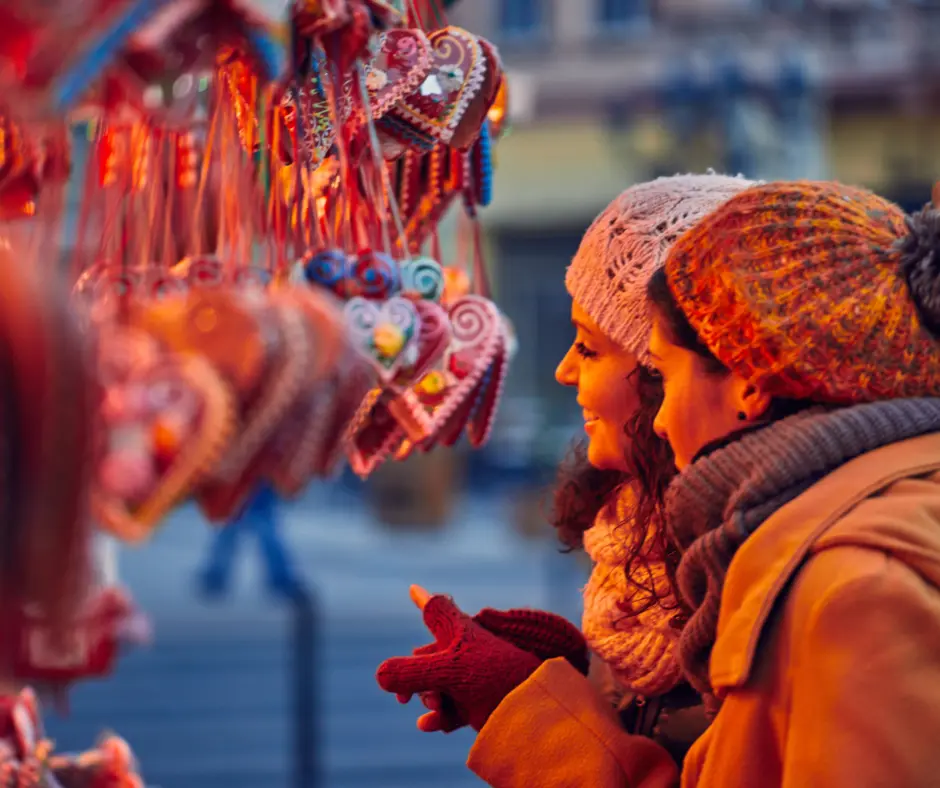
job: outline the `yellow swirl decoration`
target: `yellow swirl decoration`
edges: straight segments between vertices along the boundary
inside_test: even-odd
[[[474,53],[469,46],[469,42],[454,34],[455,28],[448,28],[433,36],[435,58],[443,62],[435,64],[439,67],[443,64],[458,66],[469,65],[473,63]]]

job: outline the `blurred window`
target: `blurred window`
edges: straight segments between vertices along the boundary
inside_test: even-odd
[[[602,30],[611,29],[627,29],[647,26],[650,18],[649,0],[598,0],[598,25]]]
[[[528,39],[537,37],[545,33],[546,17],[543,0],[501,0],[499,21],[501,34],[504,39]]]

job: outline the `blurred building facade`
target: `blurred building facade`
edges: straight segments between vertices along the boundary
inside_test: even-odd
[[[829,177],[869,186],[913,209],[929,197],[930,183],[940,176],[940,4],[938,0],[524,0],[465,0],[453,9],[450,20],[498,44],[509,79],[511,131],[499,145],[494,204],[484,212],[499,301],[515,322],[521,348],[508,386],[505,418],[523,411],[541,440],[578,417],[574,398],[552,381],[552,371],[571,338],[563,280],[564,270],[589,220],[617,193],[630,184],[663,174],[714,169],[763,179]]]

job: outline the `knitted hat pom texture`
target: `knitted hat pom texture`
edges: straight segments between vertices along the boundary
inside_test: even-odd
[[[736,196],[681,238],[671,251],[665,269],[676,302],[708,349],[728,368],[774,396],[842,404],[940,393],[940,347],[933,333],[940,324],[940,221],[931,206],[909,219],[898,206],[864,189],[831,182],[789,182],[758,185]]]

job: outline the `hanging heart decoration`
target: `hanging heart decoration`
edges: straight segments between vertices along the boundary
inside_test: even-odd
[[[235,430],[234,405],[230,390],[208,362],[198,357],[164,353],[148,338],[116,335],[113,354],[106,337],[103,341],[102,372],[109,376],[101,417],[108,440],[92,492],[93,508],[101,526],[120,538],[132,542],[145,539],[173,507],[186,497],[222,454]]]
[[[394,29],[379,35],[371,57],[366,65],[364,74],[367,93],[369,97],[369,111],[373,119],[381,118],[399,101],[417,89],[429,73],[432,63],[431,44],[426,35],[418,29]],[[363,125],[367,121],[363,108],[358,106],[358,121]]]
[[[224,455],[214,466],[209,476],[195,493],[201,509],[210,521],[219,522],[229,519],[245,504],[260,480],[267,475],[273,458],[267,447],[276,440],[278,428],[301,396],[306,378],[309,358],[313,349],[309,343],[309,335],[301,311],[286,298],[271,302],[269,330],[273,340],[269,348],[269,356],[261,391],[243,406],[240,428]]]
[[[490,436],[494,422],[498,404],[502,394],[508,367],[508,352],[503,341],[493,362],[484,375],[477,392],[474,394],[475,405],[466,426],[466,433],[471,446],[475,448],[480,448],[487,442]]]
[[[416,90],[401,100],[379,123],[382,129],[406,145],[414,144],[428,149],[437,143],[449,143],[472,101],[485,85],[487,61],[477,37],[458,27],[449,26],[430,33],[428,37],[432,48],[432,65],[428,74]]]
[[[429,445],[438,440],[440,433],[452,423],[452,417],[458,414],[461,430],[465,423],[473,403],[472,396],[486,372],[495,360],[502,341],[502,318],[494,304],[487,299],[474,295],[467,295],[452,304],[448,311],[452,334],[452,340],[446,353],[443,374],[448,382],[445,391],[436,393],[439,403],[432,409],[433,435]]]
[[[418,314],[413,302],[396,295],[384,302],[376,303],[357,296],[347,302],[344,309],[346,323],[354,349],[370,362],[383,382],[390,383],[404,365],[412,363],[417,351],[416,342],[419,325]]]
[[[472,145],[480,133],[488,112],[496,100],[503,77],[503,67],[496,48],[484,38],[477,38],[485,63],[482,83],[479,90],[470,98],[464,113],[455,126],[453,135],[449,142],[452,147],[459,149],[465,149]]]
[[[377,389],[363,403],[358,414],[353,423],[360,423],[362,427],[347,438],[347,457],[351,469],[361,478],[366,478],[383,462],[391,456],[405,437],[405,431],[389,408],[389,396]]]

